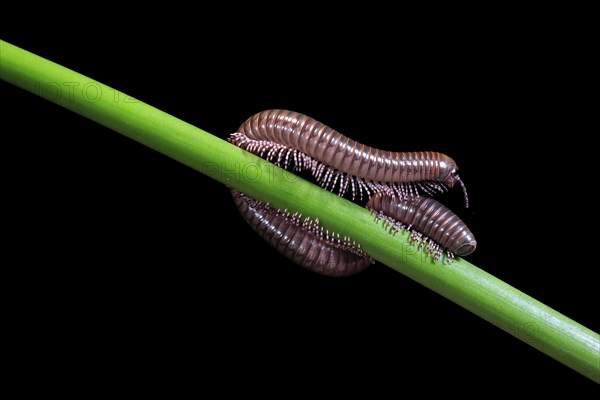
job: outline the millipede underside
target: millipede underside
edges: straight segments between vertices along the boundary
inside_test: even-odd
[[[323,228],[318,221],[307,217],[303,218],[301,214],[277,210],[264,203],[232,189],[232,194],[240,212],[251,227],[273,247],[288,258],[311,271],[331,276],[347,276],[359,272],[374,263],[373,259],[362,250],[359,244],[348,237],[344,237]]]

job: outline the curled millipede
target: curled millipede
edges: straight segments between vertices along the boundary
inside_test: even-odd
[[[420,242],[419,247],[423,248],[438,261],[441,257],[443,250],[447,250],[449,259],[454,258],[454,254],[462,257],[472,253],[475,249],[477,244],[473,235],[464,222],[455,214],[441,203],[431,198],[421,197],[412,202],[388,196],[375,195],[366,203],[366,208],[372,211],[378,219],[382,219],[388,224],[390,231],[394,233],[400,229],[405,229],[411,231],[411,239],[415,244]]]
[[[231,142],[280,166],[286,168],[293,162],[295,170],[309,170],[322,187],[334,191],[336,187],[340,196],[351,190],[353,200],[358,194],[361,199],[364,193],[367,197],[379,193],[408,198],[418,196],[419,189],[430,195],[452,188],[456,182],[460,183],[463,189],[466,204],[468,208],[468,198],[465,186],[458,174],[458,168],[454,160],[444,154],[436,152],[394,152],[381,150],[356,142],[314,119],[300,113],[286,110],[266,110],[248,118],[230,138]]]
[[[341,238],[337,235],[324,230],[316,221],[308,218],[302,219],[300,215],[276,210],[266,204],[251,198],[232,189],[232,194],[236,205],[244,218],[252,228],[272,246],[284,255],[293,261],[312,271],[331,276],[346,276],[354,274],[364,269],[374,262],[372,258],[364,253],[359,246],[348,238]]]

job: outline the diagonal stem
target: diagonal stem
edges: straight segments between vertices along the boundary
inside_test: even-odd
[[[458,259],[452,267],[444,268],[432,262],[430,257],[410,244],[407,234],[389,235],[367,210],[299,178],[202,130],[96,81],[0,40],[0,78],[82,115],[143,144],[225,184],[278,208],[286,208],[320,220],[325,227],[353,238],[374,258],[440,294],[600,384],[600,335],[577,323],[462,259]]]

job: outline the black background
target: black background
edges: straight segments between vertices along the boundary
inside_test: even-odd
[[[141,364],[164,358],[174,363],[181,358],[209,368],[216,376],[259,372],[267,380],[291,376],[292,387],[303,386],[314,379],[365,388],[397,388],[413,383],[462,390],[470,379],[491,387],[543,389],[570,385],[593,387],[590,381],[469,312],[381,264],[350,278],[332,279],[307,272],[271,250],[239,217],[225,186],[104,127],[1,81],[5,171],[6,221],[12,220],[8,245],[18,257],[12,268],[23,273],[20,303],[29,304],[32,317],[46,321],[44,331],[59,331],[73,323],[79,333],[67,337],[121,358],[120,348]],[[228,30],[134,28],[118,25],[98,31],[83,29],[62,34],[7,33],[1,38],[122,91],[224,139],[249,116],[264,109],[284,108],[302,112],[365,144],[395,151],[427,150],[443,152],[457,160],[473,206],[465,210],[459,188],[442,198],[471,228],[478,241],[478,249],[467,260],[597,332],[600,328],[597,312],[597,282],[591,272],[597,268],[597,249],[578,226],[591,222],[585,210],[590,201],[574,178],[588,179],[583,161],[592,150],[576,136],[582,131],[572,124],[586,111],[574,106],[577,63],[564,47],[557,54],[555,38],[524,34],[510,35],[507,27],[467,29],[456,26],[449,31],[409,30],[383,24],[375,31],[350,25],[330,27],[316,40],[289,34],[289,25],[283,22],[262,30],[248,24],[230,37]]]

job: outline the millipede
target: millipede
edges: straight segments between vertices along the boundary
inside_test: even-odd
[[[343,135],[314,119],[300,113],[286,110],[266,110],[248,118],[229,139],[233,144],[287,169],[293,160],[295,170],[309,170],[321,186],[334,191],[337,184],[337,191],[341,196],[350,188],[353,200],[357,194],[362,198],[364,192],[367,197],[374,193],[379,193],[406,198],[418,196],[419,189],[428,194],[446,191],[458,182],[463,188],[466,208],[468,205],[468,198],[465,186],[459,176],[456,162],[444,154],[436,152],[394,152],[377,149],[357,142]]]
[[[296,171],[308,170],[321,186],[342,196],[350,191],[352,199],[369,199],[367,207],[380,218],[391,224],[393,232],[401,228],[410,230],[413,242],[419,242],[438,262],[443,250],[447,250],[449,258],[470,254],[476,246],[473,236],[463,222],[445,206],[427,196],[447,191],[459,183],[463,190],[465,206],[469,206],[467,190],[459,176],[456,162],[445,154],[434,152],[395,152],[382,150],[358,143],[314,119],[298,112],[283,110],[267,110],[251,116],[229,137],[230,142],[279,166]],[[363,270],[374,261],[347,237],[342,239],[319,228],[318,221],[300,220],[297,216],[284,213],[232,189],[236,205],[250,226],[277,250],[295,262],[310,270],[332,276],[347,276]]]
[[[277,210],[264,203],[247,196],[237,191],[231,190],[237,208],[253,230],[278,251],[296,263],[312,271],[326,275],[339,277],[351,275],[361,271],[374,262],[357,244],[347,237],[340,238],[337,234],[325,230],[319,225],[318,221],[307,218],[302,219],[300,215]]]
[[[375,195],[368,200],[366,207],[380,220],[386,221],[390,226],[389,230],[394,233],[401,229],[411,232],[411,241],[433,255],[436,262],[440,259],[443,251],[446,250],[451,260],[455,255],[464,256],[471,254],[475,249],[477,244],[473,235],[465,223],[454,213],[440,202],[429,197],[420,197],[414,200],[409,200],[383,195]]]

